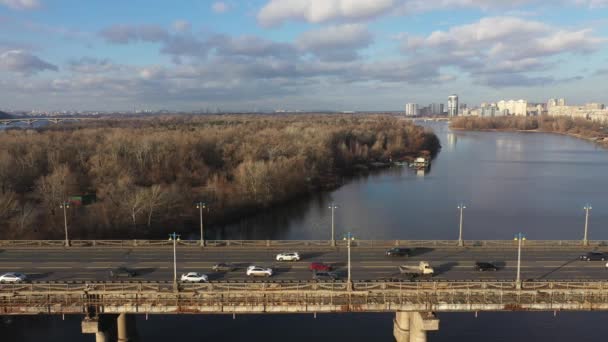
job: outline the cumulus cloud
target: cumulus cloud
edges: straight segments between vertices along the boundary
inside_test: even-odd
[[[573,0],[576,4],[584,6],[592,9],[597,8],[599,8],[608,7],[608,0]]]
[[[138,26],[128,25],[114,25],[101,31],[100,34],[107,42],[118,44],[126,44],[139,41],[154,42],[164,41],[168,38],[169,34],[164,28],[156,25],[142,25]]]
[[[323,59],[334,60],[350,60],[357,57],[357,50],[368,46],[372,43],[373,37],[365,25],[359,24],[346,24],[342,25],[332,26],[306,32],[300,35],[296,40],[296,46],[303,51],[311,52]]]
[[[0,5],[3,5],[13,9],[20,10],[30,10],[39,8],[41,5],[39,1],[37,0],[0,0]]]
[[[221,1],[216,1],[218,2],[214,2],[212,6],[212,10],[216,13],[224,13],[230,10],[230,5],[225,2]]]
[[[606,39],[596,36],[591,29],[564,30],[540,22],[511,17],[488,17],[471,24],[456,26],[444,31],[436,31],[425,37],[407,36],[402,49],[405,54],[434,63],[439,67],[456,67],[468,73],[479,82],[497,87],[509,84],[533,85],[551,81],[543,76],[533,77],[523,73],[546,71],[553,66],[553,57],[565,54],[582,54],[597,51]],[[443,56],[438,58],[432,56]]]
[[[36,56],[22,50],[11,50],[0,54],[0,69],[30,75],[45,70],[58,71],[58,67],[43,60]]]
[[[317,23],[341,19],[350,19],[352,20],[370,18],[384,13],[394,7],[398,0],[376,0],[372,1],[366,0],[270,0],[259,12],[257,16],[259,23],[265,26],[270,26],[279,25],[289,20],[296,20]]]
[[[102,59],[91,57],[82,57],[78,59],[73,59],[68,62],[69,69],[74,73],[89,74],[98,74],[102,73],[105,74],[122,70],[123,67],[114,63],[108,59]]]

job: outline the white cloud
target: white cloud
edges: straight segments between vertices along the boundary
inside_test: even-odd
[[[352,20],[370,18],[382,14],[394,7],[397,0],[375,0],[371,1],[367,0],[270,0],[259,12],[257,17],[259,22],[265,26],[279,25],[288,20],[298,20],[316,23],[325,22],[333,20],[346,19]]]
[[[597,8],[599,8],[608,7],[608,0],[574,0],[575,3],[579,5],[587,7],[592,9]]]
[[[225,2],[221,1],[216,1],[218,2],[214,2],[212,6],[212,10],[216,13],[224,13],[230,10],[230,5]]]
[[[309,31],[302,34],[296,39],[296,46],[300,49],[304,51],[312,52],[324,59],[342,59],[340,60],[356,58],[356,50],[369,46],[372,42],[372,36],[365,25],[361,24],[346,24],[326,27],[316,30]]]
[[[36,9],[40,7],[41,5],[39,1],[37,0],[0,0],[0,5],[3,5],[13,9],[20,10],[27,10]]]
[[[0,54],[0,69],[29,75],[41,71],[47,70],[58,71],[58,67],[43,60],[36,56],[22,50],[11,50],[4,53]]]
[[[455,67],[469,74],[479,81],[492,86],[505,86],[512,82],[519,82],[523,85],[533,85],[545,82],[550,83],[556,81],[552,77],[540,76],[529,76],[530,72],[544,72],[554,67],[555,58],[564,54],[582,54],[597,51],[607,39],[596,36],[591,29],[565,30],[536,21],[530,21],[513,17],[488,17],[471,24],[456,26],[444,31],[436,31],[425,37],[404,36],[403,51],[408,55],[434,63],[438,68],[447,67]]]

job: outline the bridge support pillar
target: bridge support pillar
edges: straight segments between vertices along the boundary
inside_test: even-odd
[[[129,341],[128,335],[127,324],[127,315],[124,313],[120,313],[117,319],[117,338],[118,342],[125,342]]]
[[[427,331],[434,331],[439,329],[439,320],[433,313],[427,312],[419,313],[421,312],[397,312],[394,321],[394,326],[393,333],[397,342],[427,342]]]
[[[97,317],[93,318],[86,317],[81,324],[82,334],[95,334],[96,342],[107,342],[108,338],[107,334],[103,331],[100,325],[99,319]]]

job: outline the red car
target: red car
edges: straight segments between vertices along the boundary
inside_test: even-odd
[[[329,265],[319,262],[314,262],[310,264],[309,269],[312,271],[331,271],[332,269],[333,268]]]

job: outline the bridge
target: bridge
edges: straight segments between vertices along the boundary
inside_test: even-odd
[[[461,247],[457,241],[352,241],[350,262],[351,282],[347,282],[348,262],[348,247],[345,241],[336,241],[336,247],[328,241],[274,241],[270,240],[208,241],[204,247],[196,241],[176,241],[174,266],[173,242],[160,240],[72,240],[69,247],[62,245],[63,241],[0,241],[0,270],[26,273],[31,281],[25,284],[0,284],[0,314],[13,315],[36,314],[76,314],[85,316],[82,327],[84,333],[94,333],[98,341],[106,341],[108,335],[100,323],[100,318],[115,317],[118,340],[127,341],[128,316],[136,314],[212,314],[368,312],[395,312],[394,333],[397,341],[426,341],[426,331],[439,329],[438,312],[458,312],[541,310],[550,311],[573,310],[608,310],[608,272],[603,261],[580,261],[578,256],[592,250],[608,251],[607,241],[539,241],[528,240],[522,245],[521,280],[516,282],[518,244],[513,241],[465,241]],[[399,275],[398,266],[402,264],[414,264],[422,260],[430,262],[436,273],[433,277],[410,279]],[[315,261],[327,263],[333,266],[341,276],[338,281],[312,282],[308,264]],[[173,282],[174,271],[179,273],[194,271],[208,273],[210,282],[197,284],[182,284]],[[273,277],[261,280],[246,278],[245,268],[253,263],[271,267],[276,271]],[[126,281],[108,280],[108,270],[121,266],[136,270],[139,275]],[[274,257],[277,252],[298,250],[303,259],[298,262],[277,262]],[[387,257],[384,252],[388,248],[396,245],[413,248],[410,257]],[[475,261],[493,261],[500,269],[495,272],[479,272],[473,269]],[[211,266],[219,262],[228,262],[237,267],[235,271],[224,273],[211,273]]]
[[[28,117],[9,119],[0,119],[0,125],[8,126],[12,124],[20,123],[24,123],[30,125],[31,125],[37,122],[44,122],[44,121],[56,124],[66,121],[86,121],[97,120],[100,118],[92,117],[54,117]]]

